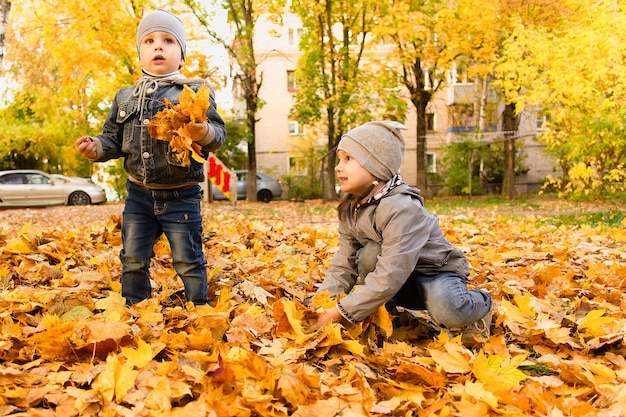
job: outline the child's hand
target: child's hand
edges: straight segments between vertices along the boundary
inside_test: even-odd
[[[309,327],[308,331],[314,331],[319,329],[328,323],[333,322],[339,321],[342,317],[339,311],[336,306],[327,309],[321,314],[320,314],[316,323]]]
[[[97,149],[96,144],[90,137],[86,136],[82,136],[75,141],[75,147],[79,155],[80,155],[89,159],[95,159],[97,155]]]
[[[201,122],[197,123],[191,123],[187,126],[187,130],[191,138],[195,142],[199,141],[204,139],[208,132],[209,127],[207,122]]]

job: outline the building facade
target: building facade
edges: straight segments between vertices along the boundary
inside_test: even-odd
[[[302,26],[298,17],[293,14],[284,14],[281,26],[261,18],[255,28],[255,50],[258,66],[258,75],[263,78],[259,95],[264,104],[257,114],[256,139],[257,169],[279,176],[305,174],[298,166],[295,143],[303,137],[304,130],[296,121],[290,119],[290,112],[295,104],[295,94],[298,88],[295,72],[301,52],[298,48],[302,34]],[[483,134],[477,135],[472,133],[480,123],[474,119],[477,87],[455,71],[451,71],[445,88],[437,92],[427,107],[427,172],[436,173],[441,171],[440,157],[443,149],[455,141],[474,136],[478,144],[501,141],[503,137],[501,117],[505,105],[492,90],[488,93],[486,102]],[[522,147],[528,172],[514,180],[516,192],[521,193],[538,190],[546,176],[555,175],[553,161],[543,153],[543,146],[535,140],[542,123],[535,111],[525,111],[520,116],[518,131],[513,133],[516,138],[516,147]],[[409,103],[410,110],[404,123],[408,129],[405,133],[406,153],[400,172],[407,183],[416,184],[417,162],[416,116],[414,107]],[[240,92],[235,86],[233,113],[235,119],[245,119],[245,103],[241,98]],[[327,142],[326,137],[319,137],[319,145],[324,146]],[[435,193],[438,185],[432,184]]]

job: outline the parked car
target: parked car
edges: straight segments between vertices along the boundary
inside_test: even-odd
[[[42,206],[67,204],[68,205],[83,205],[104,203],[106,199],[105,191],[88,178],[79,180],[70,178],[56,177],[50,174],[37,170],[9,170],[0,172],[0,207],[21,206]]]
[[[51,174],[49,175],[55,179],[56,179],[60,180],[64,182],[71,182],[88,183],[95,184],[91,178],[80,177],[76,176],[68,176],[60,174]]]
[[[279,179],[273,178],[262,172],[257,171],[257,201],[270,202],[273,198],[281,198],[283,190]],[[235,170],[230,172],[236,173],[237,199],[245,199],[247,195],[248,174],[248,170]],[[212,183],[211,183],[213,199],[218,200],[227,200],[226,196]]]

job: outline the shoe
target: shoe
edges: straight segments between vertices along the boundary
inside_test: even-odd
[[[492,311],[489,311],[485,316],[464,329],[461,340],[464,346],[469,348],[473,348],[483,344],[486,341],[490,334],[490,329],[492,321]]]

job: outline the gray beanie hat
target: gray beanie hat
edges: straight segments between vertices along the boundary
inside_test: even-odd
[[[165,32],[173,35],[181,46],[182,58],[184,61],[186,54],[186,33],[183,25],[180,19],[172,13],[162,9],[157,9],[144,15],[137,28],[136,43],[137,50],[139,53],[140,44],[143,37],[151,33],[159,31]]]
[[[401,130],[407,129],[403,124],[393,121],[372,121],[359,126],[346,133],[339,142],[337,150],[343,150],[358,161],[365,169],[378,179],[387,181],[397,174],[404,156],[405,144]]]

